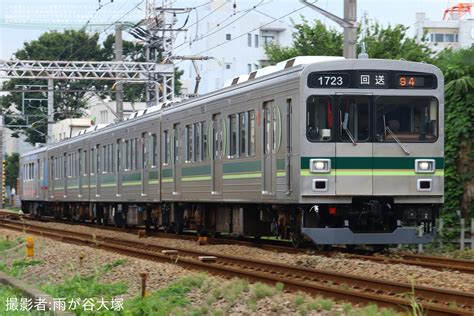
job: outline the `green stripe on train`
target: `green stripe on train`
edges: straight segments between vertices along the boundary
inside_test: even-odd
[[[335,169],[414,169],[415,165],[415,159],[434,159],[435,161],[436,169],[444,169],[444,157],[301,157],[300,163],[301,169],[309,169],[309,165],[310,159],[320,158],[321,159],[331,159],[331,167]]]
[[[235,179],[240,179],[257,178],[261,178],[262,174],[263,173],[259,172],[254,173],[251,172],[247,173],[238,173],[228,174],[224,174],[223,177],[224,180]]]

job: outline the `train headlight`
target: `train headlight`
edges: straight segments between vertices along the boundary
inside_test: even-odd
[[[435,171],[435,160],[431,159],[416,159],[415,162],[415,172],[418,173],[434,173]]]
[[[331,163],[330,159],[311,159],[310,162],[310,172],[313,173],[329,173],[331,169]]]

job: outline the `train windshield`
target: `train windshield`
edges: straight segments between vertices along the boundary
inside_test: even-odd
[[[306,135],[308,140],[312,142],[321,141],[330,141],[332,138],[331,132],[332,128],[332,99],[328,96],[310,96],[307,101],[306,124]]]
[[[376,112],[376,131],[375,140],[379,142],[393,142],[397,141],[404,142],[434,142],[437,138],[438,132],[437,128],[438,112],[438,103],[436,99],[431,97],[386,96],[377,97],[375,102]]]

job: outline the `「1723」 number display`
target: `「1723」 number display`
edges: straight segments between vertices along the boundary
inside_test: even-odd
[[[315,73],[311,73],[308,78],[308,86],[311,88],[345,88],[349,86],[349,75],[347,74]]]

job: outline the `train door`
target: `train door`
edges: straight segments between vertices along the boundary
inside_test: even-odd
[[[150,149],[149,148],[149,138],[148,133],[144,132],[146,133],[142,133],[141,142],[141,168],[142,172],[141,179],[142,177],[141,190],[141,195],[143,196],[147,196],[148,176],[149,172],[149,168],[148,153]]]
[[[365,94],[356,95],[352,94],[350,95],[336,95],[336,116],[338,134],[338,138],[336,144],[336,159],[335,163],[336,187],[336,195],[372,195],[372,159],[373,153],[370,129],[371,115],[371,95]]]
[[[275,191],[274,184],[275,186],[276,166],[276,160],[277,138],[276,132],[277,124],[277,116],[276,107],[273,100],[264,102],[262,111],[263,113],[263,134],[262,132],[263,140],[263,178],[262,195],[273,195]]]
[[[212,142],[211,146],[212,154],[212,176],[213,180],[212,185],[212,195],[220,195],[222,192],[222,161],[224,153],[224,147],[223,149],[224,141],[224,130],[223,121],[220,114],[214,114],[212,118],[212,124],[211,122],[212,130]]]
[[[180,124],[174,124],[173,131],[173,195],[179,195],[181,191],[181,138],[181,134]]]

